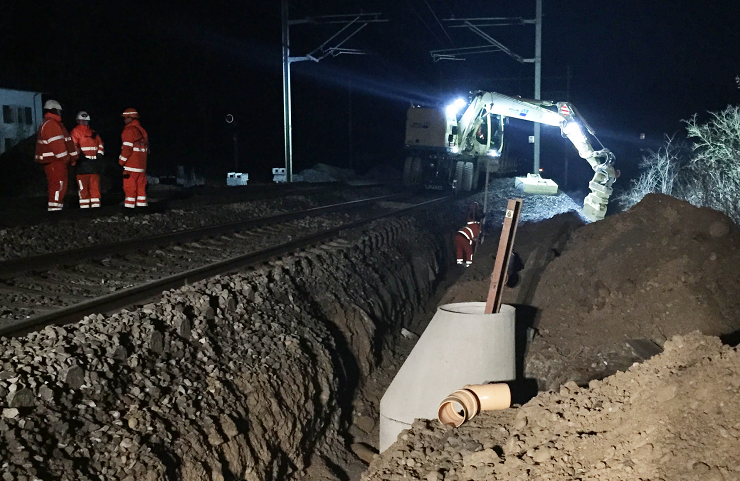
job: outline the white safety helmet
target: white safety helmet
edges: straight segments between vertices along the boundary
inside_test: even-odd
[[[52,100],[47,100],[44,105],[44,109],[49,110],[62,110],[62,108],[58,101]]]
[[[86,121],[90,121],[90,117],[88,113],[85,111],[81,111],[77,114],[76,119],[78,121],[82,120]]]

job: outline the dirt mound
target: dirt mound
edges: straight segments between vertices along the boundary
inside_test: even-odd
[[[660,344],[675,335],[698,330],[707,335],[728,335],[740,329],[740,321],[736,314],[740,306],[740,274],[736,267],[740,261],[739,238],[736,226],[722,213],[708,209],[701,209],[668,196],[653,194],[625,213],[577,229],[563,251],[549,263],[538,282],[531,306],[537,309],[535,325],[536,335],[529,347],[525,374],[543,381],[543,387],[553,389],[569,379],[581,383],[610,374],[627,366],[640,356],[627,342],[632,339],[644,339]]]
[[[536,378],[543,389],[555,389],[569,380],[582,384],[607,376],[646,357],[641,347],[657,347],[674,335],[698,330],[707,335],[730,335],[740,329],[740,319],[735,315],[740,307],[740,274],[736,267],[740,261],[740,239],[737,228],[728,217],[717,211],[696,207],[666,195],[650,194],[629,211],[584,226],[574,214],[563,214],[543,222],[522,224],[518,230],[515,247],[520,263],[516,286],[505,290],[503,302],[517,305],[519,327],[530,328],[524,373],[527,377]],[[472,269],[445,298],[445,302],[485,300],[498,244],[498,234],[479,249]]]
[[[740,321],[735,314],[740,306],[740,275],[735,267],[740,259],[737,227],[723,213],[695,207],[670,197],[653,194],[628,211],[585,226],[572,213],[520,226],[515,247],[521,262],[516,286],[504,290],[504,302],[516,305],[519,334],[528,339],[522,376],[536,379],[543,391],[520,408],[484,414],[455,430],[435,421],[420,420],[372,464],[362,479],[488,480],[563,479],[725,480],[740,478],[740,457],[737,453],[740,415],[733,408],[740,399],[740,351],[721,342],[735,344]],[[472,266],[441,302],[485,300],[499,238],[480,247]]]
[[[740,413],[734,408],[740,400],[740,351],[722,345],[719,339],[694,332],[665,342],[665,353],[601,381],[592,381],[586,390],[571,382],[561,387],[559,392],[543,392],[521,408],[484,414],[458,429],[449,428],[435,421],[419,421],[380,458],[376,459],[363,477],[365,481],[407,479],[442,480],[492,480],[509,481],[529,479],[567,480],[578,479],[601,480],[669,480],[727,480],[740,478],[740,456],[736,450],[740,436]]]

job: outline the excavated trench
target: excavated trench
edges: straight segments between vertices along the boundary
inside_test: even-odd
[[[0,452],[4,471],[17,479],[184,479],[188,480],[271,479],[348,479],[357,477],[364,466],[356,457],[372,457],[371,439],[377,439],[377,407],[385,373],[397,368],[417,326],[452,260],[452,234],[462,220],[467,206],[461,201],[448,207],[397,219],[378,221],[367,229],[246,272],[215,278],[166,293],[160,301],[109,316],[94,315],[72,326],[47,328],[24,339],[1,339],[0,394]]]

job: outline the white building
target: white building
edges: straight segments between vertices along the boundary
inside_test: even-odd
[[[43,115],[41,93],[0,88],[0,154],[4,153],[23,139],[36,134],[37,130],[43,119]]]

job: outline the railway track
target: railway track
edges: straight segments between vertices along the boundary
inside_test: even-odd
[[[329,190],[342,193],[359,192],[376,188],[394,188],[394,183],[334,183],[290,184],[258,184],[246,186],[233,186],[228,188],[196,187],[186,189],[164,190],[153,189],[149,193],[149,207],[138,210],[152,214],[165,212],[174,209],[189,208],[195,203],[201,206],[217,206],[240,202],[264,201],[299,196],[310,196],[321,195]],[[15,199],[11,198],[5,200],[5,207],[0,214],[0,229],[8,227],[33,225],[48,222],[50,218],[46,211],[46,197],[39,197],[31,200],[24,198]],[[123,209],[123,193],[107,193],[102,195],[102,207],[95,209],[95,215],[114,215]],[[70,195],[65,201],[65,209],[53,219],[63,218],[69,220],[89,219],[90,210],[78,209],[77,199]]]
[[[336,238],[343,231],[361,227],[375,220],[429,206],[450,198],[442,197],[431,199],[403,193],[361,200],[263,218],[180,232],[120,243],[101,245],[0,263],[0,336],[16,335],[42,328],[47,325],[73,322],[93,313],[107,313],[152,299],[164,291],[207,278],[227,273],[239,268],[264,262],[281,255]],[[403,204],[398,201],[405,196]]]

